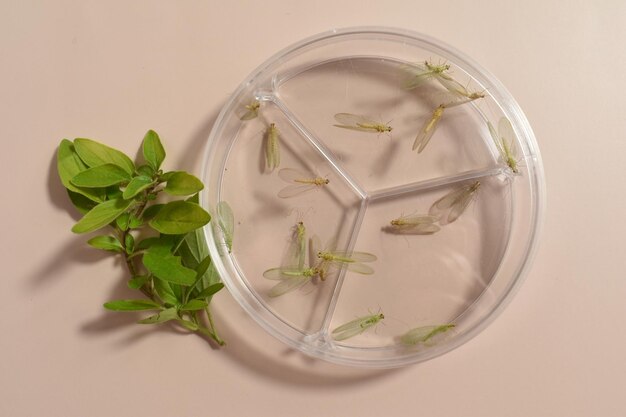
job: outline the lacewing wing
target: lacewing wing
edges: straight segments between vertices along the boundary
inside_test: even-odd
[[[473,200],[481,184],[480,181],[475,181],[474,183],[468,184],[454,190],[444,196],[435,202],[431,207],[429,211],[429,214],[438,218],[446,223],[452,223],[462,214]]]

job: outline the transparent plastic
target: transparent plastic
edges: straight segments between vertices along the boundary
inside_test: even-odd
[[[217,221],[205,229],[210,252],[228,290],[247,312],[272,335],[313,357],[343,364],[372,367],[393,367],[430,359],[459,346],[478,334],[502,309],[511,298],[531,260],[543,215],[544,181],[539,152],[531,127],[516,102],[495,78],[463,54],[422,34],[389,28],[357,28],[331,31],[299,42],[266,61],[241,84],[218,117],[207,144],[203,172],[206,189],[200,202],[215,216],[217,203],[227,201],[235,217],[232,251],[228,250]],[[297,258],[301,268],[314,267],[320,261],[310,239],[315,234],[323,247],[344,251],[348,257],[355,251],[373,254],[378,260],[365,263],[375,271],[371,274],[355,273],[347,262],[329,270],[324,280],[315,275],[287,293],[272,298],[272,288],[282,281],[264,278],[265,270],[293,267]],[[468,91],[483,93],[485,97],[446,109],[430,141],[420,154],[411,148],[416,137],[448,90],[432,76],[415,88],[406,89],[415,67],[427,61],[433,65],[450,65],[447,73]],[[450,207],[436,223],[439,230],[431,234],[408,233],[391,225],[393,219],[415,214],[429,214],[438,200],[478,182],[479,186],[464,202],[465,208],[455,221],[449,222]],[[489,131],[488,120],[496,130],[503,116],[509,120],[515,133],[509,144],[515,151],[516,173],[507,165]],[[279,172],[288,167],[328,181],[326,185],[309,185],[287,199],[277,196],[289,184]],[[339,113],[357,114],[393,128],[392,132],[339,128],[335,115]],[[385,319],[340,342],[333,337],[332,330],[357,318],[383,313]],[[280,166],[271,172],[266,166],[267,128],[273,122],[279,131]],[[403,337],[410,329],[450,325],[424,338],[424,332],[409,345]],[[306,228],[305,256],[293,257],[298,248],[296,226],[301,220]],[[256,100],[261,104],[252,115],[246,106]]]

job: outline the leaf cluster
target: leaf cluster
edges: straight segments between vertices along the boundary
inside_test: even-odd
[[[157,133],[151,130],[145,134],[142,145],[143,161],[134,161],[122,152],[90,139],[61,140],[57,154],[58,174],[74,206],[84,216],[73,226],[72,231],[79,234],[104,230],[107,232],[93,237],[86,242],[95,248],[107,251],[122,257],[130,275],[128,286],[144,293],[144,299],[116,300],[105,303],[104,308],[116,311],[153,311],[152,315],[140,320],[140,324],[155,324],[174,321],[190,331],[206,335],[220,345],[224,343],[216,333],[209,307],[211,297],[224,287],[210,259],[202,229],[212,218],[198,203],[198,193],[205,187],[198,178],[184,171],[165,171],[161,169],[166,153]],[[166,194],[166,202],[161,202],[160,193]]]

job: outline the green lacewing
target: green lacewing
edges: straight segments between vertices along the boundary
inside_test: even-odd
[[[376,256],[367,252],[347,251],[340,251],[336,250],[336,244],[332,243],[327,244],[325,248],[321,249],[321,242],[317,236],[313,236],[311,240],[312,249],[312,253],[316,255],[318,259],[317,267],[321,269],[320,279],[325,280],[326,277],[325,272],[331,267],[340,268],[344,266],[350,271],[366,275],[370,275],[374,273],[373,268],[362,262],[372,262],[378,259]]]
[[[376,133],[390,133],[393,128],[387,123],[380,123],[363,116],[347,113],[338,113],[333,117],[341,124],[336,124],[333,126],[351,130]]]
[[[436,336],[436,335],[444,333],[455,327],[455,324],[444,324],[442,325],[437,325],[425,326],[412,329],[400,337],[401,343],[407,345],[415,345],[421,343],[426,343]]]
[[[321,177],[292,168],[284,168],[279,170],[278,175],[284,181],[290,184],[282,189],[278,192],[278,197],[283,198],[291,198],[311,190],[320,188],[330,183],[328,178]]]
[[[373,327],[385,318],[383,312],[361,317],[360,317],[344,324],[334,329],[331,334],[333,339],[337,341],[342,341],[360,334]]]
[[[271,123],[266,132],[266,146],[265,150],[266,158],[266,165],[269,170],[272,171],[277,168],[280,164],[280,150],[279,135],[279,131],[275,124],[276,123]]]
[[[257,117],[259,113],[260,103],[258,100],[254,100],[249,103],[250,104],[245,105],[246,112],[240,117],[240,120],[244,121],[253,119]]]
[[[435,216],[420,214],[412,214],[408,215],[404,215],[390,221],[391,228],[395,233],[410,234],[430,234],[435,233],[440,230],[439,226],[435,224],[439,219]]]
[[[509,167],[513,173],[518,174],[519,172],[518,165],[516,141],[516,136],[510,122],[507,118],[503,117],[499,120],[497,133],[491,122],[488,122],[488,126],[490,133],[502,160]]]

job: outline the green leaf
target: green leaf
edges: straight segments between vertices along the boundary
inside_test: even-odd
[[[131,199],[141,192],[150,187],[154,182],[151,178],[146,176],[140,175],[141,176],[134,177],[128,184],[122,195],[125,200]]]
[[[137,250],[144,250],[148,249],[153,245],[159,241],[159,237],[149,237],[142,240],[137,244],[136,249]]]
[[[144,137],[142,147],[144,158],[155,170],[159,169],[166,155],[165,151],[162,145],[159,137],[157,133],[153,130],[149,130]]]
[[[144,212],[142,216],[144,220],[150,220],[156,216],[161,209],[161,208],[165,206],[165,204],[153,204],[144,210]]]
[[[113,236],[103,235],[97,236],[92,238],[87,241],[88,244],[95,248],[116,252],[122,252],[123,248],[121,244],[117,238]]]
[[[197,229],[185,235],[185,239],[180,246],[179,252],[182,257],[184,265],[197,270],[202,260],[209,256],[206,242],[202,229]],[[213,294],[211,294],[201,297],[199,295],[202,291],[215,284],[220,282],[220,278],[212,262],[206,271],[190,293],[191,298],[206,298]],[[219,291],[222,287],[215,289],[215,292]]]
[[[139,289],[144,286],[146,282],[148,282],[150,275],[141,275],[133,277],[129,280],[127,284],[129,288],[134,289]]]
[[[142,320],[138,321],[138,323],[143,324],[154,324],[166,322],[172,320],[179,318],[176,308],[170,308],[162,311],[154,315]]]
[[[170,176],[167,181],[164,191],[171,195],[180,196],[192,195],[198,192],[204,188],[203,183],[196,177],[183,171],[179,171]]]
[[[192,311],[201,310],[207,307],[208,303],[204,300],[194,299],[188,302],[179,309],[182,311]]]
[[[196,256],[195,257],[195,252],[197,252],[197,248],[191,248],[190,246],[188,237],[196,232],[194,230],[186,235],[177,252],[182,258],[184,265],[190,268],[195,270],[198,266],[200,262]]]
[[[143,176],[153,177],[155,173],[155,169],[148,165],[140,165],[136,170],[139,175],[145,175]]]
[[[166,281],[156,278],[154,280],[154,287],[157,294],[161,300],[165,303],[171,305],[177,305],[181,303],[180,297],[178,297],[172,286]]]
[[[114,164],[106,164],[87,169],[79,173],[70,180],[72,184],[79,187],[92,188],[97,188],[106,187],[128,181],[130,180],[130,175],[125,170]]]
[[[115,221],[117,226],[120,230],[125,231],[128,229],[129,225],[129,218],[130,216],[128,212],[124,212],[118,217],[117,217]]]
[[[135,242],[134,237],[132,234],[128,233],[125,238],[125,241],[126,253],[130,255],[131,254],[132,254],[134,250],[134,246]]]
[[[215,283],[221,283],[221,278],[215,267],[215,263],[212,263],[207,271],[207,272],[203,278],[203,287],[207,287],[214,284]]]
[[[83,138],[78,138],[74,140],[74,144],[76,151],[82,160],[90,167],[94,167],[110,163],[118,166],[131,176],[135,170],[135,166],[131,159],[123,153],[117,150],[92,140]]]
[[[127,201],[120,199],[116,199],[100,203],[87,213],[77,222],[71,230],[75,233],[84,233],[93,231],[105,226],[114,220],[126,210],[132,203],[131,199]]]
[[[128,224],[129,228],[134,229],[139,228],[143,223],[143,219],[134,215],[135,214],[131,214],[129,220]]]
[[[208,212],[201,208],[198,204],[185,201],[173,201],[162,207],[158,213],[149,223],[151,227],[160,232],[166,234],[184,234],[201,227],[207,224],[211,218]]]
[[[120,186],[110,186],[106,188],[105,187],[106,198],[107,200],[111,200],[121,198],[122,196],[122,192],[119,187]]]
[[[161,306],[154,302],[150,300],[116,300],[105,303],[104,306],[107,309],[115,311],[129,311],[152,310],[156,310],[161,309]]]
[[[160,175],[159,180],[162,182],[166,182],[175,174],[183,171],[168,171],[170,172],[166,172]]]
[[[57,169],[59,177],[64,187],[73,192],[80,194],[89,199],[96,202],[103,202],[105,197],[103,190],[93,189],[84,189],[77,187],[71,183],[71,180],[78,174],[88,168],[86,164],[81,160],[76,151],[73,143],[67,139],[63,139],[60,144],[57,153]]]
[[[162,253],[164,257],[174,253],[173,249],[179,245],[184,236],[180,235],[161,235],[157,237],[149,237],[142,240],[139,243],[136,247],[136,250],[145,250],[147,249],[154,254],[158,254]],[[188,265],[183,264],[183,265],[188,267]]]
[[[202,290],[196,297],[196,298],[201,299],[206,299],[204,298],[210,297],[218,292],[222,289],[224,288],[224,284],[220,282],[219,283],[213,284]]]
[[[153,244],[151,245],[150,252],[156,253],[160,253],[164,255],[170,255],[175,253],[175,248],[177,248],[184,237],[184,235],[171,235],[161,234]]]
[[[212,260],[210,256],[206,256],[202,261],[195,269],[197,275],[197,279],[198,279],[203,275],[204,275],[211,264]]]
[[[194,270],[184,267],[181,263],[180,257],[161,251],[153,252],[152,250],[143,255],[143,261],[144,265],[152,274],[161,279],[169,282],[188,286],[194,283],[196,274]]]
[[[73,143],[67,139],[63,139],[60,143],[57,152],[57,169],[60,180],[66,188],[71,189],[72,185],[70,180],[79,173],[87,169],[87,165],[82,161],[76,152]]]
[[[193,269],[196,271],[196,275],[194,283],[188,291],[184,299],[185,302],[195,293],[199,292],[198,287],[201,289],[205,287],[202,285],[203,277],[207,270],[212,264],[210,256],[207,256],[201,263],[196,265]],[[185,258],[186,257],[182,256],[183,264],[185,264]],[[191,263],[195,265],[195,259],[193,259]],[[183,244],[181,244],[181,247],[185,246],[183,240]],[[184,266],[189,266],[188,264]],[[195,298],[194,296],[190,298]]]
[[[93,201],[83,195],[68,189],[67,191],[70,199],[72,203],[81,214],[86,214],[90,210],[98,204],[94,201]]]
[[[204,231],[199,228],[185,235],[184,241],[179,250],[180,253],[183,257],[183,261],[185,265],[191,268],[196,269],[202,260],[209,256],[208,249],[204,236]]]

